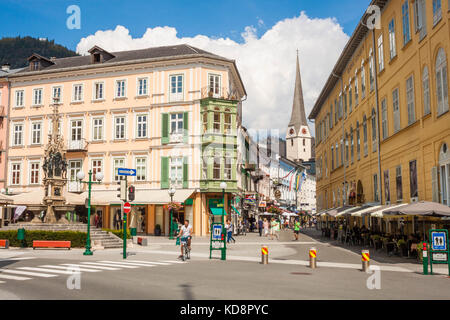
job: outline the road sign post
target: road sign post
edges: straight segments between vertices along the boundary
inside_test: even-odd
[[[433,229],[429,231],[429,238],[431,242],[429,248],[429,254],[430,274],[433,275],[433,264],[448,264],[448,274],[450,277],[450,250],[449,245],[448,230],[444,229]]]

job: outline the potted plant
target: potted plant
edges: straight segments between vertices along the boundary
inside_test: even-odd
[[[155,227],[155,231],[154,229],[155,236],[160,236],[161,234],[161,227],[158,223]]]
[[[407,244],[405,240],[401,239],[399,239],[397,243],[397,245],[400,251],[402,256],[404,256],[404,257],[408,255]]]

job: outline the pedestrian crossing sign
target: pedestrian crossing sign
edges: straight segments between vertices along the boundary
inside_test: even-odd
[[[432,241],[431,246],[432,244],[432,250],[435,251],[447,251],[447,240],[446,233],[444,232],[438,231],[433,231],[431,237]]]

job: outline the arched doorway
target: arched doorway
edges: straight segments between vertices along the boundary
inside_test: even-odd
[[[364,203],[364,195],[363,186],[361,180],[358,180],[357,185],[357,203],[359,204]]]

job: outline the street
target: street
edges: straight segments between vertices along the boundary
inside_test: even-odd
[[[260,300],[353,299],[450,299],[449,279],[444,268],[434,268],[440,274],[425,276],[421,274],[422,265],[408,262],[380,263],[375,259],[370,262],[381,268],[380,289],[368,289],[367,280],[371,275],[361,271],[361,257],[355,252],[318,241],[302,233],[298,242],[282,242],[261,238],[256,234],[238,236],[236,244],[229,245],[227,252],[227,261],[220,261],[218,252],[214,252],[214,259],[209,260],[209,243],[207,238],[193,238],[192,259],[184,263],[177,259],[179,248],[174,242],[162,237],[151,237],[149,247],[142,247],[135,244],[128,248],[129,257],[124,260],[120,249],[101,250],[95,251],[93,256],[82,256],[82,249],[62,250],[46,250],[12,249],[0,252],[0,299],[6,299],[150,299],[211,300],[222,299],[231,300],[254,299]],[[313,270],[308,267],[308,250],[312,245],[318,250],[318,268]],[[260,265],[260,250],[262,243],[269,246],[269,265]],[[78,289],[73,274],[73,267],[78,267],[80,272]]]

